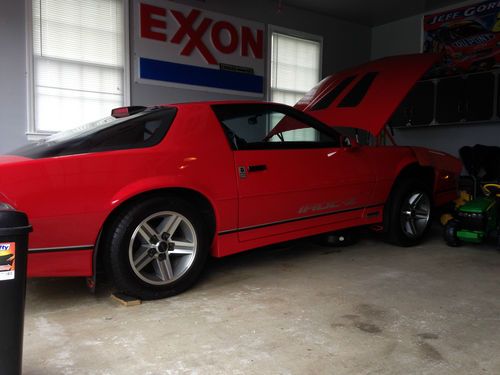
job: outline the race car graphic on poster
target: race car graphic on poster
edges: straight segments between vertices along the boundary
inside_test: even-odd
[[[9,280],[13,280],[15,277],[15,243],[11,242],[6,243],[0,243],[0,281]]]
[[[425,16],[423,23],[423,52],[431,52],[443,54],[443,61],[436,66],[432,75],[439,76],[493,69],[500,61],[500,1],[485,1],[477,4]]]

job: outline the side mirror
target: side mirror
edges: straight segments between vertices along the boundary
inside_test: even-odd
[[[341,139],[341,145],[343,148],[347,148],[352,150],[357,149],[361,146],[360,145],[355,138],[355,137],[342,136]]]

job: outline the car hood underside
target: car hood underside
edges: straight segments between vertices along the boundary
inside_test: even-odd
[[[330,126],[347,126],[366,130],[375,135],[379,134],[384,128],[391,116],[417,81],[438,61],[439,56],[434,54],[416,54],[388,57],[377,60],[328,76],[306,94],[294,107],[305,112]]]

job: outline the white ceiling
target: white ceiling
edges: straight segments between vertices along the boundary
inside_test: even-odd
[[[288,5],[321,13],[324,13],[334,17],[369,26],[375,26],[383,24],[403,18],[435,10],[439,8],[463,2],[455,0],[276,0],[284,9]]]

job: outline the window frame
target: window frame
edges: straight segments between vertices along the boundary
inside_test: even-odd
[[[309,33],[270,24],[267,29],[267,52],[268,60],[266,64],[267,75],[266,82],[266,100],[271,101],[272,88],[271,87],[272,55],[272,37],[273,33],[282,34],[288,36],[307,40],[311,41],[318,42],[320,46],[319,57],[320,64],[318,72],[318,82],[322,80],[323,74],[323,37],[319,35]]]
[[[27,128],[25,133],[28,141],[35,141],[40,140],[58,132],[37,131],[35,121],[35,92],[34,61],[33,38],[33,7],[32,0],[25,0],[26,22],[26,58],[27,64],[26,68],[27,74],[26,84],[27,88]],[[131,94],[130,73],[130,33],[129,0],[122,0],[123,28],[123,75],[123,106],[129,106]]]

